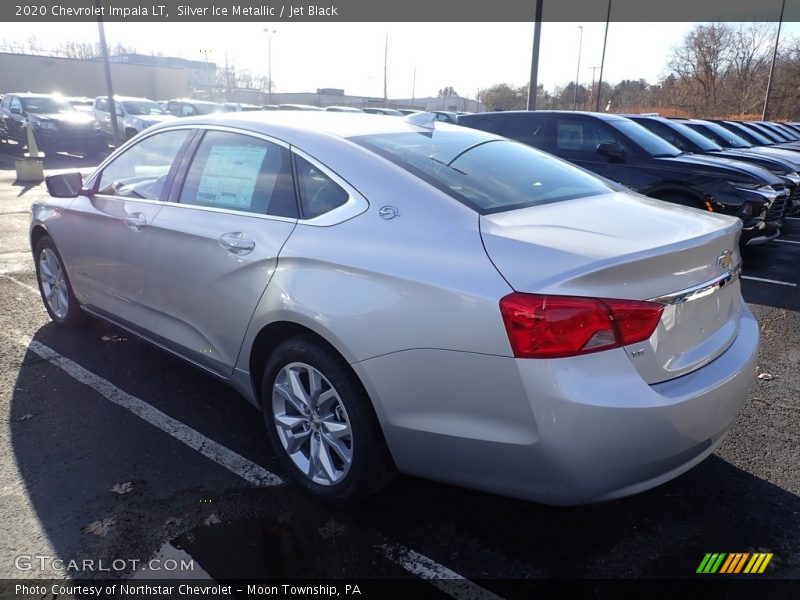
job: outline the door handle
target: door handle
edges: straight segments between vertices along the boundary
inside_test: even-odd
[[[133,213],[127,215],[123,220],[124,224],[130,229],[135,231],[139,231],[147,225],[147,221],[145,217],[142,213]]]
[[[242,232],[232,232],[221,235],[219,239],[220,244],[229,252],[238,256],[245,255],[253,251],[255,247],[255,242],[246,238],[246,234]]]

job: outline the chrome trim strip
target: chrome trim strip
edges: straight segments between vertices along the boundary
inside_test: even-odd
[[[683,290],[653,298],[647,300],[651,302],[659,303],[665,305],[675,305],[699,299],[715,293],[716,291],[738,279],[741,273],[742,264],[740,262],[735,268],[711,280]]]

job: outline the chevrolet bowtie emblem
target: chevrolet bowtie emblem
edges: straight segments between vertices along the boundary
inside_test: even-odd
[[[716,263],[718,267],[725,270],[730,269],[733,263],[733,256],[731,250],[724,250],[717,259]]]

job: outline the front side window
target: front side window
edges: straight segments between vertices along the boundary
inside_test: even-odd
[[[602,143],[616,143],[622,147],[626,146],[620,137],[612,130],[599,122],[585,120],[559,119],[556,123],[556,137],[555,142],[557,150],[572,152],[581,152],[596,154],[598,145]]]
[[[446,132],[383,134],[353,138],[358,143],[400,166],[440,190],[482,214],[511,210],[541,204],[613,192],[618,190],[598,178],[564,161],[519,143],[465,130],[461,132],[450,131]]]
[[[297,207],[289,151],[279,145],[246,135],[216,131],[208,131],[199,146],[187,175],[179,201],[184,204],[293,218],[297,218]]]
[[[107,107],[107,99],[102,98],[98,100],[96,106],[97,110],[99,110],[103,112],[108,112]]]
[[[296,164],[298,187],[303,213],[303,218],[310,219],[317,217],[343,205],[347,202],[349,195],[346,191],[318,168],[302,157],[296,156]]]
[[[19,113],[23,112],[22,111],[22,105],[18,97],[12,97],[10,105],[12,111],[15,110]]]
[[[160,199],[167,176],[174,161],[190,132],[189,130],[174,130],[149,136],[120,155],[104,169],[100,177],[97,194],[101,194],[155,200]]]

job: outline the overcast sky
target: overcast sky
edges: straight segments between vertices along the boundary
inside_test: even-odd
[[[477,90],[498,83],[522,85],[529,80],[533,27],[532,23],[272,23],[272,73],[276,92],[314,91],[319,87],[343,88],[349,94],[383,97],[384,40],[388,33],[388,97],[411,97],[416,68],[415,96],[434,96],[440,88],[451,85],[463,96],[474,97]],[[255,76],[267,74],[267,23],[106,23],[106,34],[110,47],[118,42],[144,53],[160,52],[166,55],[203,60],[202,49],[208,49],[208,60],[224,66],[226,56],[239,69],[249,69]],[[643,78],[653,83],[664,75],[668,53],[695,24],[689,23],[610,23],[604,77],[607,82]],[[588,85],[592,79],[592,66],[600,66],[605,23],[543,23],[539,79],[548,89],[565,85],[576,78],[580,25],[584,26],[579,81]],[[24,42],[34,34],[44,47],[55,46],[66,40],[95,42],[98,36],[96,23],[63,23],[18,24],[0,29],[0,41]],[[798,23],[784,24],[784,34],[796,34]]]

